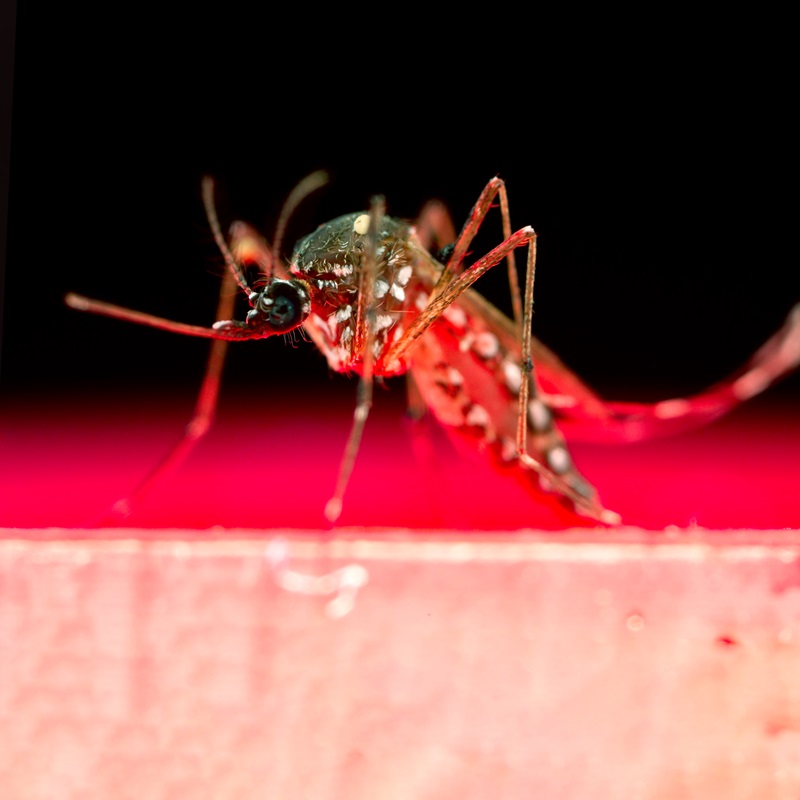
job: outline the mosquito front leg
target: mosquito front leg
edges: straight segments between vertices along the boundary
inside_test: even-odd
[[[115,516],[127,517],[153,487],[162,482],[180,466],[211,427],[217,406],[222,374],[229,341],[216,339],[212,341],[200,390],[193,414],[180,439],[165,456],[138,485],[129,496],[121,499],[114,504],[112,511]],[[234,272],[226,272],[222,283],[217,310],[217,319],[231,319],[236,293],[236,282]]]
[[[357,404],[354,412],[351,430],[345,448],[340,466],[334,494],[326,504],[324,513],[327,520],[334,524],[341,514],[344,494],[352,472],[365,425],[372,403],[373,375],[362,375],[358,383]]]
[[[372,404],[375,356],[376,331],[375,294],[375,274],[377,266],[377,249],[379,228],[385,212],[385,202],[383,197],[375,197],[372,201],[369,215],[367,245],[359,285],[359,301],[356,313],[356,324],[355,339],[363,348],[364,353],[352,425],[343,455],[333,496],[325,505],[325,518],[334,524],[341,514],[343,498],[355,462],[366,421]]]

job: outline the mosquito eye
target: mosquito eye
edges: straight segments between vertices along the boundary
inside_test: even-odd
[[[288,332],[302,324],[307,317],[310,309],[309,298],[307,293],[301,285],[294,281],[287,281],[275,279],[254,299],[253,309],[248,315],[248,321],[266,323],[276,333]]]

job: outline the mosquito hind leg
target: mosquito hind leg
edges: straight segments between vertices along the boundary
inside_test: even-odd
[[[461,263],[493,199],[503,188],[502,180],[496,179],[487,185],[457,241],[453,253],[425,307],[399,340],[393,346],[386,357],[388,361],[405,357],[419,337],[423,335],[470,286],[487,271],[512,256],[517,248],[524,247],[527,251],[527,268],[525,306],[517,326],[520,349],[520,384],[515,447],[515,456],[522,467],[536,472],[544,485],[571,501],[577,512],[608,524],[619,523],[618,515],[603,508],[593,491],[571,473],[563,441],[554,428],[542,454],[546,458],[549,454],[554,459],[564,454],[559,463],[551,469],[549,465],[529,454],[527,444],[529,400],[536,397],[533,369],[531,335],[536,254],[536,233],[530,226],[522,228],[509,236],[495,248],[462,271]],[[574,485],[568,481],[569,477],[575,477]]]
[[[533,302],[533,289],[535,277],[536,255],[536,240],[534,237],[528,248],[521,344],[521,375],[516,444],[518,460],[526,467],[535,471],[544,479],[545,483],[553,483],[553,475],[529,454],[527,443],[530,407],[529,398],[538,394],[534,380],[534,368],[531,349]],[[559,478],[556,488],[572,501],[576,510],[609,525],[618,525],[621,521],[619,514],[603,507],[599,502],[594,492],[580,491],[584,483],[574,472],[571,481],[569,474]],[[566,448],[556,440],[556,444],[546,454],[551,462],[555,451],[566,453]]]

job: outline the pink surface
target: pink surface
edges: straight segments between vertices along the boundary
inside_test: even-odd
[[[551,798],[559,800],[779,800],[800,797],[800,590],[798,537],[788,534],[642,537],[631,530],[599,544],[591,531],[562,534],[564,539],[518,535],[479,540],[445,539],[421,532],[368,539],[261,541],[0,541],[0,795],[5,800],[299,800],[463,800]]]
[[[402,417],[403,399],[394,393],[379,395],[346,500],[342,531],[322,531],[322,510],[333,485],[352,410],[350,401],[313,398],[286,408],[226,399],[211,437],[122,526],[102,527],[102,516],[158,459],[183,428],[192,397],[110,401],[90,406],[47,398],[4,406],[1,427],[3,457],[0,478],[0,796],[5,800],[163,800],[175,798],[313,800],[540,798],[675,800],[794,798],[800,794],[800,572],[797,452],[800,424],[794,405],[764,397],[702,431],[629,447],[572,446],[576,462],[632,527],[598,530],[556,513],[507,477],[458,458],[437,430],[423,438]]]
[[[668,526],[765,529],[800,528],[800,416],[791,398],[773,394],[756,400],[704,429],[652,442],[620,446],[570,444],[577,466],[597,487],[606,506],[620,513],[625,523],[659,531]],[[145,536],[158,536],[157,528],[325,529],[322,510],[333,488],[352,413],[351,394],[301,400],[280,407],[252,397],[241,400],[234,393],[224,394],[217,425],[182,467],[148,496],[124,525],[142,528]],[[5,405],[0,423],[0,528],[96,527],[115,501],[130,491],[177,439],[191,411],[194,399],[187,393],[179,397],[94,401],[92,406],[46,398]],[[345,501],[342,527],[478,530],[550,529],[594,525],[547,504],[506,474],[497,474],[479,460],[463,460],[434,424],[417,429],[403,417],[403,394],[395,389],[378,393]]]

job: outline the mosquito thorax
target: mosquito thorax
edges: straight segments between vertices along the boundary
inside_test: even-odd
[[[372,338],[373,368],[387,375],[405,371],[405,366],[393,359],[391,364],[384,362],[384,358],[418,312],[412,287],[414,253],[410,244],[410,225],[404,221],[384,215],[377,219],[374,243],[370,241],[371,214],[363,211],[341,216],[321,226],[296,244],[289,267],[291,274],[309,283],[312,299],[312,310],[308,324],[315,333],[318,346],[322,348],[332,369],[339,372],[359,372],[364,362],[366,338]],[[374,257],[369,274],[364,270],[370,263],[370,252]]]
[[[300,326],[307,318],[311,309],[310,294],[308,284],[304,281],[295,279],[287,280],[272,278],[264,288],[257,292],[251,292],[248,298],[251,306],[246,319],[249,326],[274,333],[286,333]]]
[[[367,235],[369,227],[369,215],[362,211],[341,216],[321,226],[296,244],[292,258],[292,271],[310,281],[312,285],[323,291],[344,292],[356,291],[359,284],[361,266],[367,247]],[[386,269],[393,270],[398,259],[406,260],[401,253],[407,242],[409,234],[409,225],[403,221],[385,215],[381,220],[378,233],[376,275],[380,276]]]

